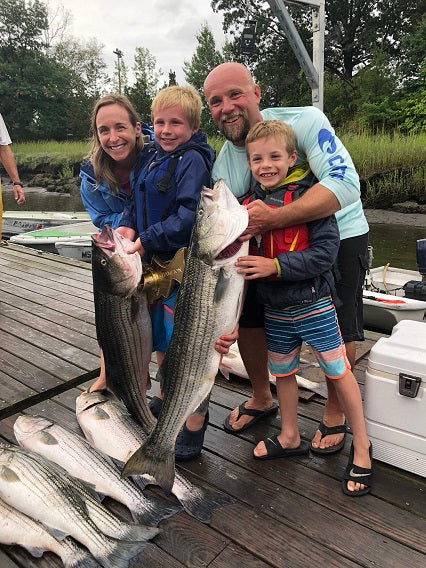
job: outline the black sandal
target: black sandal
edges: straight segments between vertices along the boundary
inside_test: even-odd
[[[372,468],[365,468],[358,466],[353,463],[354,457],[354,449],[352,443],[351,446],[348,463],[344,475],[342,482],[342,489],[345,494],[351,497],[357,497],[362,496],[370,492],[372,487],[372,481],[373,473]],[[364,489],[356,491],[349,491],[347,487],[347,481],[351,480],[355,483],[360,483],[364,485]],[[372,463],[372,445],[370,441],[369,455]]]
[[[326,426],[322,421],[317,428],[321,433],[321,440],[328,435],[344,433],[343,439],[339,443],[329,447],[325,448],[317,448],[313,447],[311,441],[310,448],[311,452],[318,454],[331,454],[339,452],[344,446],[347,431],[348,431],[346,423],[339,425],[331,427]]]

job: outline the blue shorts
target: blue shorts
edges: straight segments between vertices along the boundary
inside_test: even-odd
[[[150,305],[149,309],[151,317],[152,327],[153,351],[166,352],[169,345],[173,329],[174,317],[174,307],[179,287],[177,285],[170,296],[156,301]]]
[[[331,298],[327,297],[305,306],[296,306],[280,309],[275,309],[265,306],[265,329],[268,352],[268,364],[271,374],[277,377],[284,377],[295,373],[299,370],[301,348],[303,340],[311,346],[320,366],[328,378],[335,379],[342,378],[350,367],[339,327],[335,308]]]

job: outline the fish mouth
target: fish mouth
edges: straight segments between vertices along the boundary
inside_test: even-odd
[[[104,225],[101,232],[96,233],[91,235],[92,242],[98,246],[102,249],[111,250],[113,253],[116,249],[116,244],[114,240],[114,236],[113,231],[110,225]]]
[[[236,255],[240,250],[243,244],[243,243],[237,240],[236,240],[227,246],[221,251],[219,253],[216,257],[217,262],[218,261],[223,260],[227,260],[232,257]]]

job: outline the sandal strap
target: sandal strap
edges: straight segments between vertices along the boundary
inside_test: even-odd
[[[344,479],[348,481],[352,481],[355,483],[360,483],[364,485],[370,485],[371,483],[373,472],[371,468],[364,468],[356,465],[352,464],[348,464],[344,474]]]
[[[321,439],[326,436],[329,435],[338,434],[343,433],[344,435],[348,431],[346,423],[339,425],[331,427],[326,426],[322,421],[318,426],[318,430],[322,433]]]

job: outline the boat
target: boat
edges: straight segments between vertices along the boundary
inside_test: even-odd
[[[416,246],[419,271],[391,267],[389,264],[368,269],[363,289],[363,307],[364,327],[378,329],[387,332],[391,332],[394,325],[405,319],[426,322],[426,239],[417,240]]]
[[[93,225],[91,221],[80,221],[75,223],[65,224],[28,232],[12,236],[10,240],[11,243],[23,245],[46,252],[58,253],[57,245],[64,243],[87,243],[91,242],[91,235],[99,230]]]
[[[92,241],[86,237],[82,237],[66,241],[55,241],[55,247],[60,255],[77,260],[85,262],[91,262],[92,254]]]
[[[20,211],[3,211],[2,218],[3,225],[2,228],[2,236],[8,238],[15,235],[59,225],[72,224],[78,221],[88,221],[90,218],[87,212],[69,212],[35,211]]]

